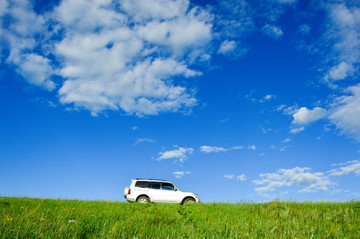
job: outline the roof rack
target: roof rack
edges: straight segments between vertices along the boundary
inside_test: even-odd
[[[136,178],[136,180],[147,180],[160,181],[168,181],[166,180],[160,179],[156,179],[144,178]]]

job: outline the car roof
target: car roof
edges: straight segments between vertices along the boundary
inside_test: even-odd
[[[141,178],[137,178],[133,180],[136,181],[150,181],[165,182],[169,182],[169,181],[161,179],[155,179]]]

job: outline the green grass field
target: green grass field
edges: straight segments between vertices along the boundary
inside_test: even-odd
[[[360,202],[335,203],[327,202],[276,202],[262,203],[210,203],[186,205],[160,204],[146,204],[126,203],[106,201],[86,201],[14,198],[2,197],[0,201],[0,238],[7,238],[243,238],[360,238]]]

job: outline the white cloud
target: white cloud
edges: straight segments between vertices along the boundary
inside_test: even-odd
[[[23,54],[21,55],[13,56],[11,60],[13,64],[14,63],[18,65],[18,69],[17,70],[28,82],[38,86],[41,86],[48,90],[52,90],[55,89],[55,83],[49,79],[53,73],[54,75],[54,71],[49,64],[49,60],[48,59],[36,54]]]
[[[41,31],[47,26],[44,17],[38,15],[33,12],[31,3],[25,0],[14,0],[9,5],[6,1],[1,3],[0,8],[0,16],[6,12],[12,20],[10,21],[8,26],[0,30],[1,34],[0,35],[3,45],[4,41],[9,48],[10,52],[6,60],[7,63],[14,65],[17,72],[21,75],[30,83],[50,91],[55,88],[54,82],[50,79],[51,75],[56,74],[55,70],[51,67],[50,60],[40,54],[47,54],[47,44],[43,45],[49,39],[49,34],[45,34]],[[41,48],[42,53],[36,53],[32,50],[38,47]],[[37,37],[37,35],[42,35],[41,37]]]
[[[7,0],[4,0],[0,2],[0,17],[4,15],[3,14],[7,11],[8,7],[9,4],[8,4]]]
[[[337,163],[331,164],[332,167],[341,166],[348,165],[349,164],[356,163],[359,161],[357,160],[351,160],[353,161],[348,161],[344,163]]]
[[[218,2],[219,5],[216,8],[217,13],[215,16],[215,21],[216,27],[219,31],[220,34],[228,39],[233,38],[238,39],[242,37],[249,32],[253,30],[255,26],[252,13],[252,9],[249,3],[245,0],[223,0]]]
[[[332,106],[332,112],[329,117],[332,122],[336,125],[338,129],[340,129],[342,133],[347,134],[359,140],[360,142],[360,84],[354,87],[350,87],[345,91],[349,93],[348,95],[341,96],[335,99],[335,101]]]
[[[222,119],[218,122],[223,123],[224,123],[230,120],[228,119],[230,118],[226,118]]]
[[[212,39],[211,32],[212,24],[209,23],[211,19],[210,15],[205,11],[198,8],[193,8],[185,15],[166,21],[152,21],[143,26],[138,29],[137,33],[146,41],[153,44],[158,44],[162,47],[171,47],[167,51],[172,49],[176,56],[183,56],[191,51],[191,57],[197,57],[205,53],[202,48]]]
[[[271,100],[275,99],[277,97],[274,95],[267,94],[269,95],[265,95],[262,99],[259,100],[260,103],[264,103]]]
[[[255,90],[251,90],[249,93],[244,96],[244,98],[250,100],[250,101],[254,102],[257,100],[253,97]]]
[[[247,177],[243,174],[236,176],[236,179],[242,181],[246,181],[247,179]]]
[[[264,98],[264,100],[270,100],[275,98],[275,96],[273,95],[266,95]]]
[[[360,60],[360,6],[353,1],[343,2],[327,2],[320,6],[324,9],[327,16],[325,24],[325,31],[321,38],[317,43],[310,46],[310,48],[314,49],[324,58],[320,69],[323,73],[323,79],[328,85],[330,89],[339,89],[342,95],[335,97],[331,95],[333,102],[329,103],[327,107],[327,115],[325,109],[319,108],[315,111],[316,108],[312,111],[305,108],[301,108],[294,117],[293,123],[301,125],[307,124],[327,116],[330,120],[341,132],[360,141],[360,84],[354,85],[354,80],[358,77]],[[325,129],[330,130],[327,126]]]
[[[327,71],[324,79],[329,82],[330,86],[334,81],[341,80],[353,75],[356,67],[354,67],[360,63],[360,9],[358,5],[350,2],[345,4],[338,2],[340,3],[326,4],[325,6],[329,16],[328,29],[322,40],[323,40],[325,46],[330,46],[330,49],[325,49],[323,50],[329,53],[327,59],[329,67],[324,69]]]
[[[277,107],[278,112],[279,111],[283,111],[284,114],[288,115],[292,115],[298,111],[299,109],[297,105],[293,106],[286,107],[286,105],[281,105]]]
[[[106,29],[110,28],[114,29],[118,27],[117,23],[118,24],[123,24],[126,20],[126,16],[115,11],[111,0],[93,0],[89,1],[85,0],[79,0],[75,1],[67,0],[63,0],[59,5],[59,7],[54,10],[54,14],[56,14],[57,20],[63,25],[69,35],[70,34],[77,33],[82,34],[87,32],[91,32],[95,30]]]
[[[225,177],[224,178],[231,180],[236,178],[236,180],[242,181],[246,181],[247,179],[245,175],[243,174],[236,176],[231,174],[227,174],[223,176]]]
[[[136,140],[135,144],[144,143],[155,143],[156,141],[150,138],[140,138]]]
[[[254,145],[250,145],[249,144],[248,149],[252,150],[256,150],[256,146]]]
[[[13,0],[9,6],[6,12],[13,18],[10,24],[9,28],[11,33],[16,33],[18,37],[24,37],[18,40],[24,40],[34,36],[34,34],[40,33],[43,29],[45,24],[45,20],[43,16],[38,15],[32,11],[32,3],[26,0]]]
[[[227,149],[223,147],[209,146],[203,145],[205,146],[200,146],[200,151],[204,153],[221,152],[226,152],[232,150],[236,150],[243,149],[243,146],[239,145],[240,146],[236,146],[229,148],[227,148]]]
[[[287,145],[283,145],[278,147],[274,145],[271,145],[270,148],[274,150],[278,150],[279,152],[283,152],[284,151],[290,146]]]
[[[297,134],[303,131],[304,129],[305,131],[305,127],[297,127],[299,128],[294,128],[290,129],[290,133],[295,134]]]
[[[245,96],[244,98],[252,102],[253,103],[259,102],[260,103],[264,103],[271,100],[276,99],[277,96],[276,95],[268,94],[263,97],[259,99],[256,98],[258,97],[254,97],[254,92],[256,91],[252,90],[251,92],[246,95]],[[283,105],[278,107],[278,110],[282,110],[281,106],[282,107],[286,107]]]
[[[56,90],[62,104],[78,109],[89,110],[93,116],[107,110],[121,110],[128,114],[145,115],[153,115],[162,112],[186,112],[196,104],[195,91],[175,83],[174,78],[188,78],[197,76],[202,74],[190,67],[206,57],[211,58],[207,51],[213,38],[212,27],[212,16],[209,11],[199,7],[189,7],[189,0],[123,0],[116,4],[110,0],[81,0],[77,1],[63,0],[52,10],[40,15],[35,13],[31,2],[27,0],[17,0],[8,6],[7,1],[1,1],[1,14],[6,10],[13,19],[8,26],[1,30],[1,36],[10,47],[10,53],[7,59],[7,63],[16,65],[18,71],[29,83],[40,86],[48,90]],[[62,77],[56,86],[51,77],[56,75]]]
[[[337,87],[336,83],[341,80],[353,77],[356,75],[360,61],[360,7],[351,2],[345,4],[339,3],[327,4],[326,7],[329,17],[329,28],[323,38],[324,45],[329,45],[331,49],[324,49],[329,52],[327,59],[329,67],[324,69],[327,71],[324,79],[328,82],[330,87]],[[337,97],[331,105],[331,110],[329,118],[334,125],[344,134],[348,135],[355,138],[360,141],[360,84],[346,88],[342,96]],[[348,83],[343,81],[343,85]]]
[[[182,178],[183,176],[191,174],[191,172],[187,171],[175,171],[177,172],[173,172],[173,173],[176,178]]]
[[[349,76],[352,76],[355,70],[353,66],[345,62],[340,62],[339,64],[332,67],[329,71],[328,75],[330,78],[331,79],[335,81],[344,79]]]
[[[203,145],[205,146],[201,146],[200,149],[200,151],[205,153],[218,152],[225,152],[228,150],[222,147],[208,146]]]
[[[329,186],[332,184],[326,176],[321,172],[315,173],[311,173],[311,168],[303,168],[297,167],[290,169],[280,169],[275,173],[268,173],[259,175],[260,179],[256,180],[252,180],[255,185],[265,185],[254,189],[261,194],[274,191],[278,188],[287,187],[298,187],[302,188],[297,192],[310,192],[327,191]]]
[[[166,60],[160,60],[141,62],[137,63],[133,68],[123,72],[119,68],[114,71],[121,71],[117,73],[119,78],[112,78],[112,75],[108,76],[106,70],[104,78],[100,78],[102,70],[98,71],[100,75],[96,74],[89,76],[89,78],[85,78],[86,74],[82,74],[81,78],[76,78],[67,80],[59,91],[61,102],[65,104],[72,103],[77,107],[83,107],[89,110],[96,115],[100,111],[107,109],[117,110],[119,107],[127,113],[147,114],[152,115],[162,111],[170,111],[175,112],[179,110],[182,106],[189,107],[193,106],[196,102],[195,98],[188,94],[184,87],[176,86],[165,83],[163,80],[178,75],[185,75],[193,73],[185,66],[171,59]],[[80,70],[85,73],[85,67]]]
[[[328,172],[330,176],[340,176],[347,175],[352,173],[358,175],[360,175],[360,161],[356,160],[352,160],[354,161],[349,161],[345,163],[336,165],[333,166],[343,166],[336,169],[333,169],[329,171]]]
[[[304,25],[300,25],[297,30],[299,30],[297,31],[303,35],[309,35],[310,31],[311,31],[311,27],[307,24],[302,24]]]
[[[288,137],[281,142],[283,143],[287,143],[292,141],[293,140],[289,137]]]
[[[293,114],[293,119],[292,123],[298,125],[306,125],[310,123],[318,120],[325,117],[327,115],[327,111],[326,110],[322,108],[316,107],[312,110],[310,110],[305,107],[301,107],[297,112]]]
[[[234,178],[236,176],[234,175],[227,174],[223,176],[227,179],[231,179],[230,180]]]
[[[260,127],[263,134],[266,134],[272,131],[272,129],[270,128],[265,128],[261,126]]]
[[[160,157],[156,159],[159,161],[167,159],[177,159],[181,162],[183,162],[187,159],[188,155],[193,153],[193,148],[186,148],[180,147],[180,148],[168,151],[162,152],[159,153]]]
[[[262,30],[262,32],[276,40],[280,39],[282,37],[283,33],[283,31],[278,27],[274,25],[268,24],[267,24],[263,26],[261,30]]]
[[[236,47],[236,42],[234,41],[230,41],[226,40],[222,42],[219,49],[217,53],[220,54],[224,54],[224,55],[229,53],[233,51]]]
[[[189,0],[155,0],[151,1],[137,0],[120,0],[121,4],[121,8],[126,12],[137,22],[142,22],[152,20],[163,20],[170,19],[181,16],[185,15],[188,9],[189,5]]]

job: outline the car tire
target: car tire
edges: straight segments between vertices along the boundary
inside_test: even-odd
[[[184,200],[185,205],[186,204],[191,203],[195,203],[195,199],[191,198],[188,198]]]
[[[150,202],[149,198],[146,196],[140,196],[137,200],[136,202],[145,204]]]

